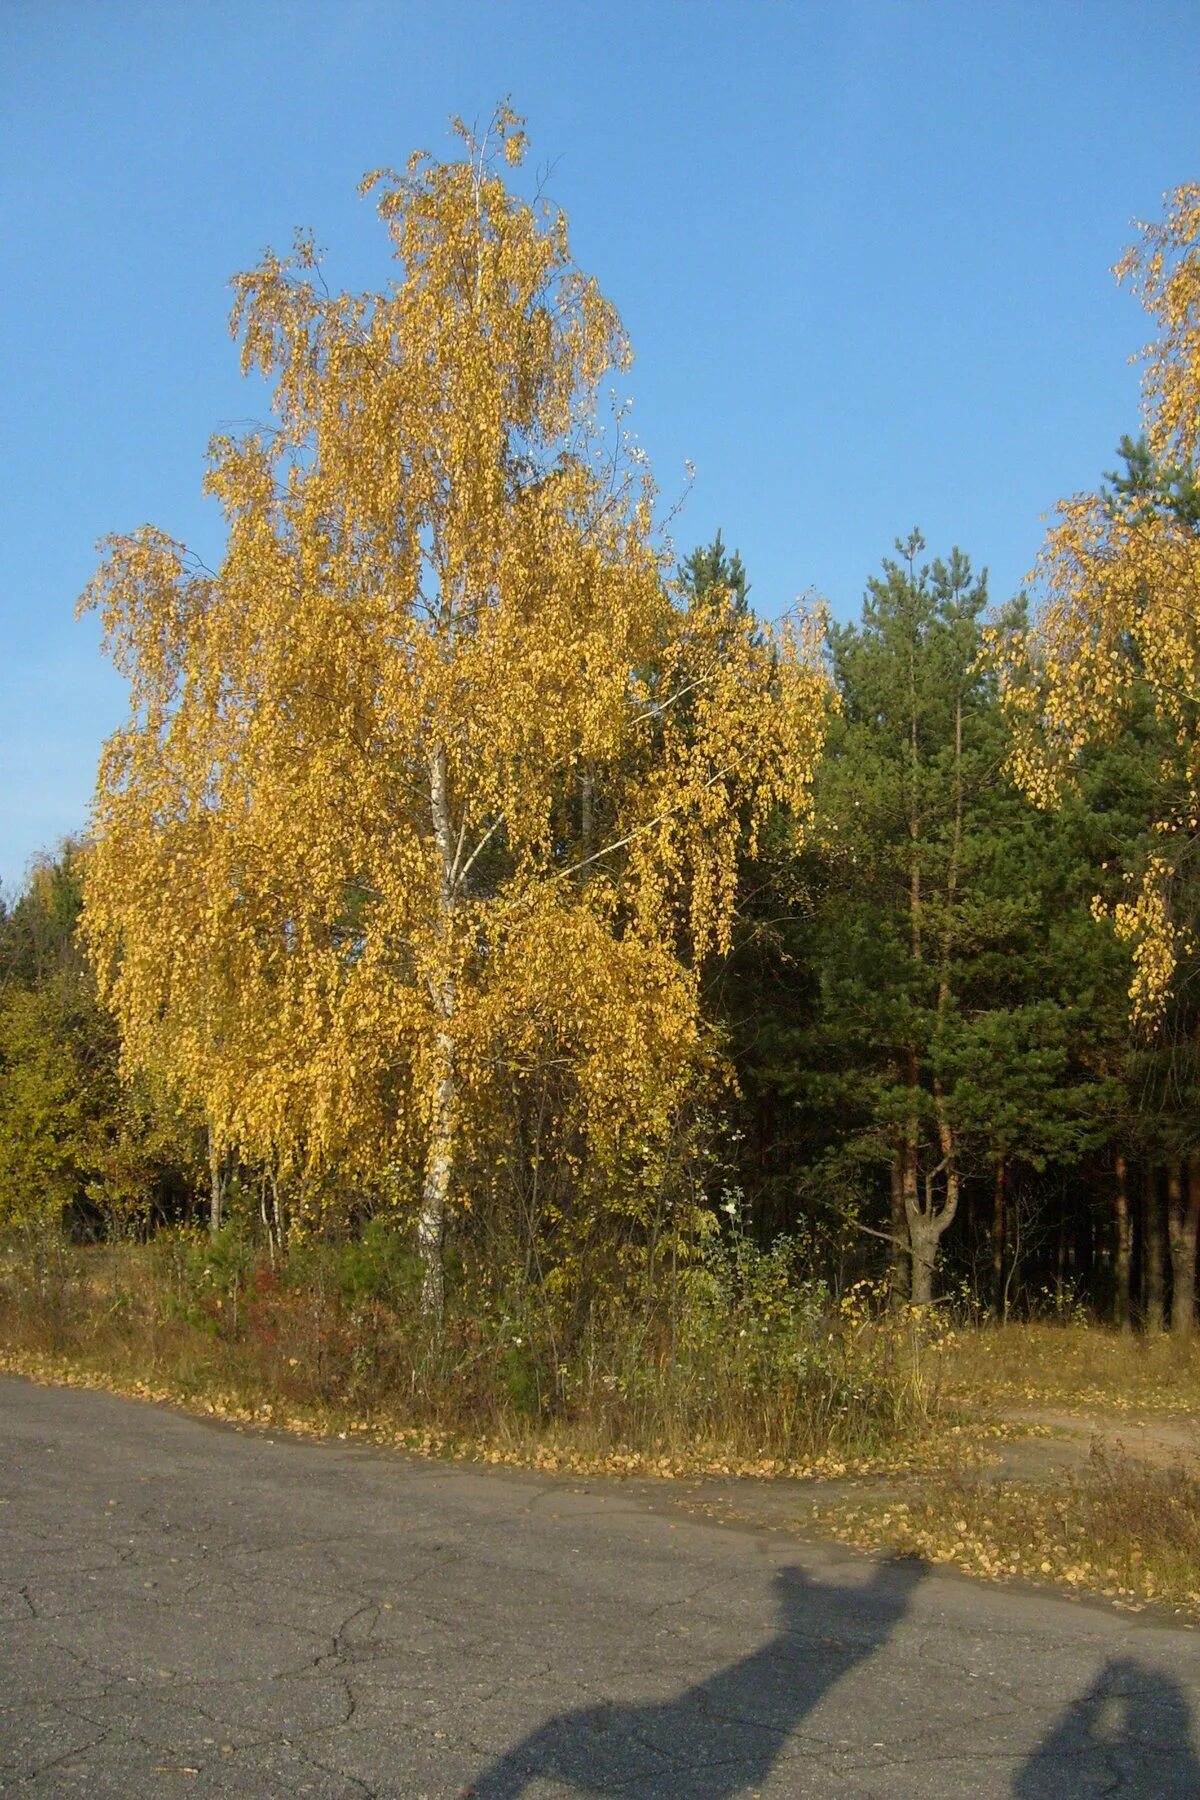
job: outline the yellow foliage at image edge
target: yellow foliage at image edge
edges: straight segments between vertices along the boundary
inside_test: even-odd
[[[1168,506],[1139,495],[1092,493],[1062,501],[1032,577],[1041,587],[1042,603],[1029,638],[1004,646],[1003,693],[1014,737],[1011,767],[1024,788],[1042,804],[1054,803],[1078,753],[1089,743],[1113,736],[1126,721],[1138,683],[1144,683],[1173,742],[1180,801],[1158,823],[1163,852],[1148,858],[1135,895],[1112,908],[1113,923],[1133,951],[1132,1008],[1136,1021],[1153,1024],[1167,1003],[1180,957],[1192,948],[1191,934],[1171,915],[1172,845],[1196,834],[1200,808],[1200,532]],[[1142,236],[1115,267],[1118,279],[1129,284],[1158,326],[1158,338],[1143,352],[1145,425],[1149,451],[1163,467],[1194,468],[1200,447],[1200,184],[1188,184],[1169,194],[1163,221],[1141,226]]]

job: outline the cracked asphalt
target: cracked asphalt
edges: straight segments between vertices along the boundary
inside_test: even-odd
[[[875,1562],[764,1528],[733,1529],[696,1518],[639,1488],[424,1462],[359,1445],[266,1438],[90,1391],[46,1388],[0,1378],[0,1792],[30,1795],[424,1797],[745,1796],[1199,1796],[1200,1635],[1027,1591],[990,1589],[910,1563]]]

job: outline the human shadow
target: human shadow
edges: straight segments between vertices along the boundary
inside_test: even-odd
[[[689,1800],[721,1800],[764,1782],[794,1728],[840,1679],[882,1646],[904,1615],[926,1567],[916,1558],[894,1558],[877,1566],[866,1584],[843,1588],[814,1583],[798,1568],[785,1568],[774,1577],[780,1615],[776,1633],[756,1650],[668,1700],[625,1705],[605,1702],[555,1716],[511,1748],[466,1790],[478,1800],[516,1800],[535,1779],[553,1779],[587,1795],[687,1796]]]
[[[1194,1800],[1200,1795],[1200,1766],[1191,1743],[1191,1713],[1184,1691],[1171,1676],[1127,1658],[1110,1660],[1088,1691],[1069,1708],[1020,1770],[1011,1789],[1016,1800],[1068,1800],[1069,1796],[1115,1792],[1142,1800],[1172,1800],[1176,1796]]]

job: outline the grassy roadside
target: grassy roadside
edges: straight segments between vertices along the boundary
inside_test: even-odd
[[[911,1552],[985,1580],[1030,1580],[1135,1609],[1153,1604],[1200,1623],[1200,1345],[1127,1337],[1079,1323],[963,1327],[877,1312],[867,1294],[840,1302],[770,1280],[704,1292],[684,1316],[618,1323],[547,1345],[545,1321],[505,1314],[450,1320],[436,1341],[418,1329],[386,1269],[301,1258],[286,1277],[237,1248],[198,1241],[81,1250],[46,1245],[0,1253],[0,1368],[42,1380],[100,1387],[257,1427],[375,1442],[413,1452],[582,1475],[820,1479],[820,1499],[797,1508],[793,1524],[865,1549]]]
[[[281,1270],[235,1239],[162,1238],[149,1245],[10,1245],[0,1252],[0,1366],[28,1375],[168,1401],[211,1415],[306,1433],[350,1435],[428,1453],[585,1473],[830,1477],[931,1463],[962,1426],[939,1394],[940,1364],[929,1352],[941,1329],[937,1321],[875,1312],[864,1294],[834,1305],[822,1290],[784,1279],[783,1267],[762,1255],[705,1269],[675,1307],[573,1323],[503,1305],[450,1314],[437,1334],[419,1321],[394,1243],[382,1233],[374,1240],[293,1255]]]

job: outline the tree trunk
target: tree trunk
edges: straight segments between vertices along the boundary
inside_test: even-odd
[[[214,1236],[220,1231],[223,1220],[223,1205],[226,1181],[222,1155],[211,1125],[208,1129],[208,1154],[210,1189],[209,1222],[210,1234]]]
[[[912,1246],[912,1266],[911,1299],[913,1305],[922,1306],[931,1304],[933,1296],[933,1280],[939,1235],[933,1223],[921,1217],[915,1227],[910,1220],[910,1235]]]
[[[581,847],[584,853],[590,853],[594,847],[594,765],[589,761],[585,761],[580,770],[580,837]]]
[[[938,1169],[925,1177],[924,1206],[920,1204],[917,1181],[915,1137],[916,1115],[917,1053],[910,1051],[910,1170],[906,1170],[904,1199],[912,1251],[912,1298],[915,1305],[930,1304],[939,1240],[953,1222],[958,1209],[960,1192],[956,1137],[935,1054],[932,1078],[932,1095],[941,1160]],[[950,1000],[950,956],[953,932],[952,924],[961,856],[963,819],[962,755],[963,751],[961,695],[956,704],[955,737],[955,816],[946,888],[946,920],[940,944],[936,1011],[938,1051]],[[914,964],[923,958],[920,928],[922,907],[917,849],[918,821],[916,802],[917,737],[915,710],[910,733],[914,789],[910,826],[914,854],[910,876],[911,954]],[[934,1181],[939,1171],[945,1171],[944,1197],[940,1206],[936,1203]]]
[[[917,1150],[910,1138],[905,1147],[901,1175],[901,1193],[911,1251],[910,1256],[911,1271],[909,1284],[910,1298],[914,1304],[926,1303],[931,1296],[933,1255],[923,1230],[923,1217],[920,1206]]]
[[[927,1304],[931,1297],[934,1251],[923,1228],[918,1182],[920,1141],[920,1061],[917,1043],[909,1043],[904,1054],[908,1105],[900,1167],[899,1194],[910,1248],[908,1294],[914,1304]],[[914,978],[923,961],[920,835],[921,815],[918,717],[913,660],[910,648],[909,667],[910,707],[908,757],[907,825],[910,843],[909,872],[909,950]]]
[[[959,1201],[959,1179],[951,1161],[947,1163],[945,1198],[940,1206],[936,1202],[932,1174],[924,1178],[925,1195],[922,1203],[916,1154],[910,1153],[905,1156],[902,1185],[902,1192],[911,1251],[911,1300],[914,1305],[927,1305],[932,1301],[934,1275],[940,1239],[953,1220]]]
[[[1117,1324],[1122,1331],[1131,1330],[1131,1293],[1132,1233],[1128,1189],[1126,1160],[1123,1152],[1117,1151],[1114,1164],[1115,1186],[1114,1200],[1115,1244],[1115,1316]]]
[[[1170,1166],[1168,1181],[1168,1230],[1172,1277],[1171,1328],[1174,1335],[1189,1337],[1194,1329],[1197,1232],[1200,1222],[1200,1162],[1194,1154],[1189,1160],[1186,1173],[1182,1164],[1174,1163]]]
[[[892,1300],[902,1304],[910,1298],[910,1252],[905,1245],[910,1243],[908,1231],[904,1199],[903,1151],[896,1150],[890,1168],[890,1217],[889,1276]]]
[[[1144,1216],[1146,1328],[1149,1333],[1161,1332],[1164,1324],[1164,1251],[1161,1209],[1157,1169],[1148,1165],[1144,1171],[1143,1200]]]
[[[421,1310],[426,1317],[438,1321],[443,1317],[445,1296],[444,1242],[453,1166],[455,1085],[453,1059],[453,1042],[448,1033],[440,1032],[435,1043],[439,1067],[433,1099],[433,1113],[423,1179],[417,1238],[422,1271]]]
[[[284,1211],[281,1198],[277,1171],[269,1170],[260,1177],[259,1188],[260,1216],[267,1242],[270,1262],[272,1267],[283,1257],[285,1242]]]
[[[1005,1252],[1005,1239],[1006,1161],[1002,1154],[996,1158],[994,1181],[992,1237],[993,1306],[996,1319],[1003,1319],[1006,1308],[1006,1298],[1004,1278]]]

